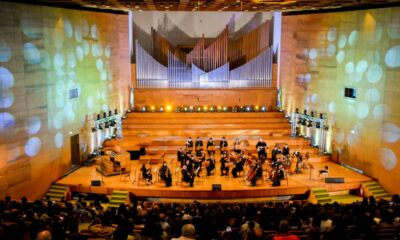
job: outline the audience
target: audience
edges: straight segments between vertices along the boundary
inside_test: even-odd
[[[398,195],[394,195],[391,201],[364,198],[362,202],[358,202],[351,204],[313,204],[300,201],[293,202],[243,203],[221,203],[203,204],[196,201],[190,204],[166,203],[147,203],[135,201],[130,205],[122,205],[118,208],[104,209],[97,199],[88,203],[81,199],[68,202],[64,201],[54,202],[47,200],[28,202],[25,197],[19,201],[15,201],[8,197],[4,200],[0,200],[0,239],[4,240],[63,239],[85,239],[92,238],[115,239],[215,239],[243,239],[247,240],[260,239],[288,240],[305,239],[331,240],[338,239],[391,239],[399,238],[400,220],[400,200]]]

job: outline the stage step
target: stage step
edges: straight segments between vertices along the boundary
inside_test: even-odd
[[[51,186],[50,187],[45,195],[47,197],[52,201],[61,201],[62,199],[66,199],[67,195],[70,190],[70,188],[69,187],[56,184],[54,184]]]
[[[127,191],[122,191],[114,190],[110,198],[110,201],[108,205],[108,208],[112,208],[113,207],[117,208],[122,204],[129,204],[129,192]]]
[[[391,196],[378,182],[374,181],[370,181],[368,182],[363,182],[361,187],[364,189],[364,196],[368,197],[371,196],[372,196],[377,199],[381,198],[390,199],[391,197]]]
[[[326,203],[330,203],[331,202],[331,198],[329,194],[325,188],[313,188],[311,189],[310,200],[311,202],[316,203],[322,204]]]

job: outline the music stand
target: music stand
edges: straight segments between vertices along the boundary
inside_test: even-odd
[[[312,177],[312,170],[316,168],[309,162],[307,162],[307,164],[310,170],[310,174],[309,179],[310,181],[313,180]]]

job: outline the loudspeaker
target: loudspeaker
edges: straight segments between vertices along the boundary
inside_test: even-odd
[[[221,191],[221,184],[212,184],[212,190],[215,191]]]
[[[337,178],[327,177],[329,178],[325,178],[325,182],[328,183],[344,183],[344,178]]]
[[[91,182],[91,186],[101,186],[101,181],[99,180],[92,180]]]

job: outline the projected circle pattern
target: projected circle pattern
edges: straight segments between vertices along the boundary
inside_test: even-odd
[[[0,132],[3,132],[14,127],[15,127],[16,123],[15,119],[13,115],[7,112],[0,112],[0,120],[1,118],[0,125]]]
[[[41,121],[39,117],[35,116],[33,117],[29,117],[31,118],[27,119],[25,129],[26,127],[26,131],[30,134],[34,134],[38,133],[41,127]]]
[[[387,148],[382,148],[381,150],[380,157],[380,161],[382,165],[387,171],[391,171],[392,170],[396,167],[397,163],[397,158],[393,151]]]
[[[400,128],[395,125],[396,124],[390,123],[385,123],[382,128],[382,138],[385,142],[392,143],[399,141],[400,137]]]
[[[400,67],[400,45],[398,45],[393,47],[388,50],[385,56],[385,63],[388,67],[393,68],[395,68]]]
[[[6,62],[10,60],[11,56],[11,50],[7,43],[4,41],[0,39],[0,62]]]
[[[42,143],[40,139],[36,137],[31,137],[33,138],[29,138],[25,145],[25,154],[31,157],[36,156],[39,152],[41,148]]]

